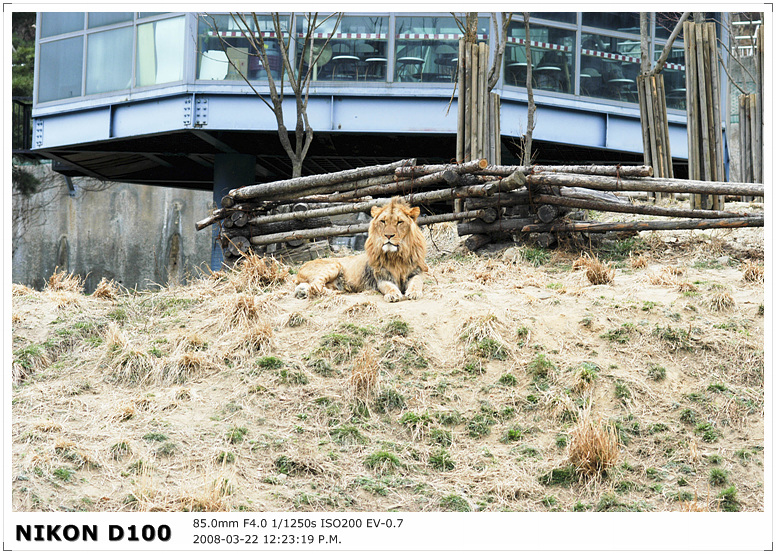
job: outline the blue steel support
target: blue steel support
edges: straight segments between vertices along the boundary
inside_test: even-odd
[[[232,189],[255,183],[255,170],[256,160],[254,155],[229,153],[215,155],[213,197],[216,207],[221,209],[221,199]],[[211,257],[211,270],[216,271],[221,268],[223,261],[223,252],[218,237],[220,226],[213,225],[213,243]]]

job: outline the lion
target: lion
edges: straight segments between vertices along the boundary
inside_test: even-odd
[[[400,198],[395,197],[384,207],[374,206],[371,211],[372,219],[370,223],[364,253],[350,257],[311,260],[301,267],[295,279],[296,284],[295,295],[301,298],[319,294],[326,288],[348,292],[360,292],[366,290],[376,290],[383,294],[386,301],[395,302],[404,298],[417,299],[422,298],[423,288],[422,272],[429,270],[425,262],[426,241],[416,221],[421,210],[417,207],[411,207]]]

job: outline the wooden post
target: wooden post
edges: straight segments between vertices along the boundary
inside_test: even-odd
[[[478,45],[478,61],[479,65],[478,78],[478,85],[479,95],[477,99],[478,123],[477,131],[478,135],[478,143],[479,147],[477,157],[482,158],[487,155],[488,142],[487,139],[488,106],[487,74],[488,70],[488,55],[487,44],[481,41]]]
[[[464,138],[466,125],[465,112],[465,71],[464,69],[465,57],[464,53],[465,43],[463,38],[460,38],[458,46],[458,61],[457,78],[458,100],[456,154],[456,160],[459,164],[464,161]]]
[[[472,70],[471,97],[469,109],[471,117],[471,141],[470,160],[479,156],[479,145],[478,140],[479,118],[478,102],[479,94],[479,49],[477,44],[471,44]]]

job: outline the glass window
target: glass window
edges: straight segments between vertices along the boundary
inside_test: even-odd
[[[126,89],[130,88],[132,68],[133,27],[127,27],[114,30],[88,35],[87,50],[86,81],[86,94],[93,94]]]
[[[458,42],[462,35],[462,31],[453,17],[413,16],[413,17],[396,17],[396,47],[395,80],[402,82],[437,82],[450,83],[454,82],[458,58]],[[488,41],[489,18],[478,17],[478,41]]]
[[[83,55],[83,36],[78,36],[72,38],[40,44],[39,65],[38,102],[44,102],[74,97],[81,95]]]
[[[255,37],[254,44],[258,44],[256,24],[257,21],[268,59],[269,69],[274,78],[279,79],[282,66],[282,60],[279,46],[271,16],[257,14],[255,19],[246,15],[247,29],[239,18],[235,19],[230,15],[210,15],[199,18],[198,45],[198,67],[197,78],[207,80],[243,80],[243,75],[251,80],[267,78],[267,70],[248,37]],[[288,33],[290,17],[284,16],[281,22],[281,32]]]
[[[136,74],[136,86],[146,86],[183,80],[183,67],[185,38],[184,33],[184,17],[179,17],[137,25],[137,51]]]
[[[84,26],[84,12],[45,12],[41,14],[41,38],[44,38],[76,31],[83,30]]]
[[[532,76],[533,87],[543,90],[572,93],[574,80],[574,54],[575,32],[570,30],[558,29],[541,25],[530,24]],[[513,21],[509,26],[504,60],[505,84],[526,87],[527,65],[525,43],[525,27],[523,21]]]
[[[584,96],[607,98],[629,102],[637,102],[636,78],[640,70],[640,41],[636,38],[626,39],[588,33],[582,33],[582,41],[580,69],[580,93]]]
[[[531,12],[529,21],[535,19],[533,18],[555,21],[572,24],[576,23],[577,19],[577,14],[574,12]]]
[[[639,34],[640,30],[640,22],[639,13],[635,12],[593,12],[591,13],[582,13],[582,26],[596,27],[609,30]]]
[[[666,98],[666,104],[668,108],[685,109],[686,105],[685,64],[684,66],[684,50],[683,46],[674,43],[663,70]],[[655,60],[659,58],[662,53],[664,45],[656,45]]]
[[[92,28],[114,24],[123,22],[132,21],[133,17],[133,12],[90,12],[88,15],[88,27]]]
[[[138,14],[138,18],[145,18],[157,16],[164,14],[168,12],[139,12]]]
[[[312,56],[320,55],[313,71],[313,80],[350,81],[385,81],[387,64],[388,18],[381,16],[343,16],[337,29],[333,30],[336,19],[331,18],[314,30]],[[307,18],[299,17],[297,21],[297,65],[304,54],[303,71],[306,70],[311,50],[305,47],[304,40],[308,26]],[[330,35],[331,39],[322,50],[315,46],[316,42],[322,44]]]

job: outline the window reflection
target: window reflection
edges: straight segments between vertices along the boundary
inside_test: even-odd
[[[161,20],[137,26],[137,53],[136,86],[146,86],[183,80],[184,38],[185,21],[183,17],[170,19]]]
[[[86,81],[86,94],[91,94],[128,89],[131,83],[132,65],[133,33],[133,27],[125,27],[119,29],[88,35],[87,48]]]
[[[536,89],[570,93],[573,92],[574,62],[574,47],[575,31],[559,29],[530,23],[531,55],[533,85]],[[505,83],[525,87],[527,74],[527,64],[525,44],[525,27],[523,21],[514,21],[509,25],[505,58]]]
[[[640,67],[640,41],[636,38],[626,39],[589,33],[583,33],[581,47],[580,91],[582,95],[637,103],[638,99],[635,83]]]
[[[454,17],[414,16],[412,17],[396,17],[396,55],[394,79],[399,82],[425,82],[452,83],[455,79],[458,57],[458,41],[463,35]],[[479,17],[478,22],[478,41],[488,41],[489,18]]]
[[[256,20],[261,31],[269,67],[265,67],[248,37],[257,34],[256,23],[252,16],[246,16],[247,28],[242,21],[228,15],[210,15],[199,18],[197,78],[205,80],[243,80],[245,76],[250,80],[266,79],[269,70],[273,77],[279,79],[282,66],[282,59],[274,25],[270,15],[257,15]],[[286,16],[281,20],[281,32],[288,33],[290,17]]]
[[[38,102],[44,102],[81,96],[83,55],[83,36],[79,36],[71,38],[40,44],[39,67]]]
[[[640,17],[638,12],[591,12],[582,14],[582,25],[592,27],[628,33],[639,34],[640,30]]]
[[[303,72],[307,71],[308,64],[312,61],[318,60],[313,69],[313,81],[385,81],[387,76],[387,62],[388,17],[380,16],[343,16],[338,27],[334,29],[336,18],[332,17],[316,27],[313,31],[312,40],[312,50],[304,42],[308,25],[306,18],[300,16],[297,20],[297,65],[304,54]],[[325,40],[330,37],[332,39],[324,46]]]
[[[555,21],[572,24],[576,23],[577,19],[577,14],[574,12],[530,12],[530,19],[533,20],[534,18]]]
[[[83,30],[84,26],[84,12],[45,12],[41,14],[41,28],[40,33],[42,38]]]
[[[133,18],[133,12],[88,12],[88,27],[91,28],[99,27],[124,22],[130,22]]]

